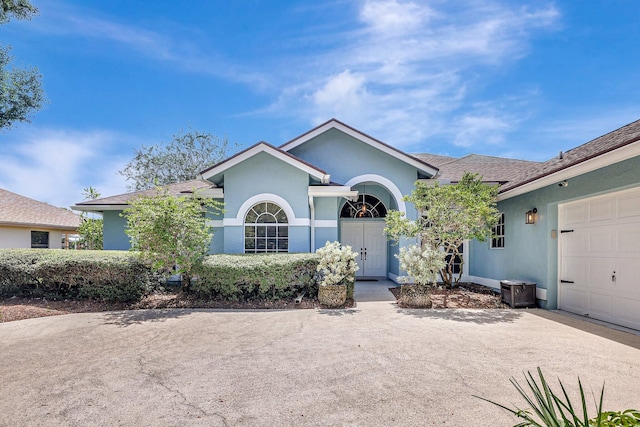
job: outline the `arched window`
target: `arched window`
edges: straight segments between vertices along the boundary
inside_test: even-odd
[[[379,199],[374,196],[366,194],[360,194],[355,202],[348,200],[343,207],[340,214],[340,218],[382,218],[386,217],[387,210],[383,203]]]
[[[288,220],[286,214],[277,204],[270,202],[260,202],[252,207],[247,213],[244,221],[245,253],[282,252],[288,252]]]

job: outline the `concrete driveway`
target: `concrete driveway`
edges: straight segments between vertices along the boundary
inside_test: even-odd
[[[550,380],[560,376],[571,391],[576,391],[578,374],[586,387],[597,393],[605,381],[605,408],[620,410],[640,405],[640,337],[595,326],[595,332],[618,340],[613,340],[558,322],[563,317],[541,310],[451,310],[431,311],[398,309],[393,302],[364,302],[350,310],[243,311],[183,310],[119,312],[60,316],[0,324],[0,426],[231,426],[332,425],[383,426],[405,425],[446,426],[513,426],[517,421],[501,409],[472,396],[477,394],[506,404],[521,403],[508,379],[512,376],[522,380],[522,372],[541,366]]]

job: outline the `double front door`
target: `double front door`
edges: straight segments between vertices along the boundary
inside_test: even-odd
[[[359,268],[356,274],[357,277],[375,277],[386,276],[387,270],[387,239],[384,233],[385,224],[384,220],[366,220],[343,220],[341,223],[341,244],[352,246],[352,250],[358,254],[357,261]]]

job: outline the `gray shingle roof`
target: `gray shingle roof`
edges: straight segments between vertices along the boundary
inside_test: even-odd
[[[78,203],[75,206],[84,206],[121,205],[126,206],[131,199],[140,196],[152,196],[157,194],[157,188],[144,190],[121,194]],[[211,183],[206,183],[200,180],[192,180],[188,181],[162,186],[170,195],[179,196],[193,192],[191,191],[214,187]]]
[[[513,178],[509,183],[503,186],[500,191],[504,192],[515,188],[589,160],[625,146],[635,142],[640,141],[640,120],[638,120],[588,142],[580,146],[563,153],[562,158],[559,156],[539,164],[533,168],[524,170]]]
[[[440,173],[439,178],[452,181],[459,181],[465,172],[475,173],[481,176],[484,181],[497,182],[508,182],[521,173],[536,166],[540,163],[529,161],[472,154],[468,155],[439,165]]]
[[[2,189],[0,189],[0,225],[23,226],[38,227],[71,231],[76,231],[80,223],[80,216],[69,210],[57,207]]]

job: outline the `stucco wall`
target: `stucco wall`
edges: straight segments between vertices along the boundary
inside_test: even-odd
[[[104,237],[103,246],[105,250],[128,250],[130,247],[130,241],[128,236],[125,232],[126,223],[126,219],[120,216],[123,211],[104,211],[103,216],[103,231]]]
[[[245,203],[254,197],[252,204],[264,201],[274,201],[286,210],[286,205],[290,207],[293,215],[288,215],[289,227],[289,252],[308,252],[310,248],[309,222],[310,218],[308,196],[309,175],[298,169],[266,153],[260,153],[229,169],[225,173],[224,181],[225,203],[224,222],[225,226],[224,241],[224,253],[244,253],[244,231],[243,227],[244,217],[249,206]],[[297,223],[307,223],[302,226]],[[278,203],[279,198],[284,201]]]
[[[473,276],[498,280],[507,279],[516,279],[534,282],[541,288],[546,290],[546,301],[540,301],[541,306],[552,309],[557,308],[558,239],[552,237],[552,231],[558,229],[558,205],[574,200],[620,190],[640,185],[640,157],[636,157],[568,180],[568,187],[560,187],[554,184],[535,191],[499,202],[498,207],[505,215],[505,249],[489,249],[489,242],[471,242],[469,275]],[[539,210],[537,224],[525,225],[525,212],[535,207]]]
[[[346,134],[336,129],[332,129],[291,150],[291,153],[321,168],[329,173],[333,182],[345,184],[355,177],[369,174],[382,176],[395,184],[402,196],[408,194],[413,190],[415,181],[419,178],[416,168]],[[414,211],[407,206],[407,214],[414,218]]]
[[[54,249],[62,249],[62,232],[58,230],[54,230],[43,228],[34,228],[8,227],[2,226],[0,229],[0,248],[10,249],[27,248],[31,248],[31,231],[44,231],[49,232],[49,248]]]

